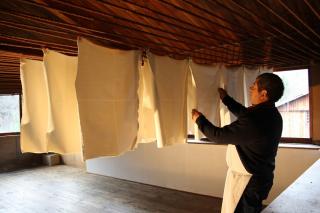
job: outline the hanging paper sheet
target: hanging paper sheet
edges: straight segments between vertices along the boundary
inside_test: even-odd
[[[21,63],[20,72],[22,87],[22,115],[20,133],[20,139],[21,151],[24,152],[42,153],[47,152],[46,134],[48,123],[48,97],[46,81],[45,75],[43,67],[43,62],[34,60],[25,59],[21,59]]]
[[[187,139],[187,100],[188,78],[188,60],[175,60],[168,57],[152,55],[150,58],[150,64],[154,75],[157,105],[158,120],[156,120],[157,127],[156,125],[157,143],[158,147],[181,143],[186,143]]]
[[[76,89],[78,101],[81,127],[82,131],[84,159],[93,158],[103,156],[116,156],[134,148],[137,139],[138,119],[138,51],[126,51],[118,50],[102,47],[92,43],[80,37],[78,41],[79,52],[78,61],[78,73],[76,81]]]
[[[44,50],[44,64],[47,80],[49,99],[48,98],[49,110],[49,118],[47,134],[48,151],[63,154],[80,153],[82,144],[81,139],[81,134],[77,100],[75,87],[75,83],[77,72],[77,65],[78,61],[77,57],[67,56],[51,50]]]
[[[221,65],[212,65],[208,66],[195,64],[196,63],[191,62],[190,65],[195,82],[196,86],[196,94],[197,98],[198,110],[206,116],[214,125],[220,126],[220,100],[218,92],[218,88],[220,87],[221,75],[223,71],[224,67]]]

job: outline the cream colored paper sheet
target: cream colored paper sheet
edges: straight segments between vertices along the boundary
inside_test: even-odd
[[[188,78],[187,81],[188,86],[187,87],[187,121],[188,121],[187,125],[188,135],[194,135],[194,139],[197,140],[201,139],[200,138],[200,134],[201,134],[196,123],[192,120],[192,113],[191,115],[192,109],[198,109],[198,102],[197,87],[192,69],[189,62]]]
[[[197,98],[198,110],[204,114],[214,125],[220,126],[220,114],[219,116],[220,108],[220,100],[217,88],[218,89],[220,87],[221,75],[225,68],[221,65],[212,65],[208,66],[196,64],[192,62],[190,64],[190,68],[194,77],[195,82],[196,86],[196,94]]]
[[[157,142],[158,147],[161,147],[181,143],[186,143],[187,139],[187,96],[188,74],[188,60],[175,60],[168,57],[158,56],[152,55],[150,58],[150,62],[151,68],[154,74],[155,84],[155,91],[157,102],[157,112],[159,116],[158,120],[156,120]]]
[[[21,64],[20,71],[22,87],[22,113],[20,139],[21,151],[24,152],[43,153],[47,152],[46,134],[48,123],[48,97],[47,88],[43,66],[43,62],[34,60],[25,59],[21,59]]]
[[[230,68],[228,67],[222,74],[222,84],[230,96],[240,103],[244,103],[244,68],[245,67],[242,66],[238,67],[234,67]],[[223,126],[229,124],[236,119],[234,115],[230,113],[226,106],[222,103],[221,104],[220,113],[221,121],[221,125]]]
[[[44,50],[44,64],[47,80],[49,99],[48,98],[49,110],[49,120],[47,134],[48,151],[63,154],[80,153],[82,148],[80,124],[75,86],[75,82],[77,73],[77,65],[78,61],[77,57],[67,56],[51,50]]]
[[[156,97],[155,91],[154,76],[149,63],[149,60],[145,57],[143,65],[140,66],[139,73],[140,78],[139,79],[139,115],[138,120],[139,124],[138,137],[138,143],[144,143],[153,142],[157,140],[156,133],[156,125],[158,129],[159,129],[159,125],[154,121],[159,120],[159,114],[158,116]],[[161,130],[157,130],[160,138],[161,136],[160,131]],[[160,142],[163,139],[159,138]]]
[[[83,140],[83,147],[84,159],[88,159],[103,156],[116,156],[134,148],[137,139],[138,121],[138,53],[135,51],[124,51],[106,48],[94,44],[87,40],[80,38],[78,41],[79,52],[78,59],[78,73],[76,81],[76,87]]]

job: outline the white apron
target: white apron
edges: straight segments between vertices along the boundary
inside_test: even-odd
[[[224,213],[233,213],[250,179],[252,175],[252,174],[248,173],[244,167],[241,161],[235,146],[233,145],[228,145],[226,156],[226,159],[228,167],[224,190],[222,207],[221,212]]]

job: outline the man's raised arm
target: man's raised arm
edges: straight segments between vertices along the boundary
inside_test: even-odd
[[[222,88],[218,88],[218,91],[220,98],[222,101],[233,114],[238,117],[240,113],[246,110],[246,107],[236,101],[227,94],[226,90],[225,90]]]

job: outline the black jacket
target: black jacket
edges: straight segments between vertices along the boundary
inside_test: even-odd
[[[221,128],[215,126],[211,123],[201,114],[196,121],[199,128],[210,141],[220,144],[235,144],[240,158],[247,171],[255,176],[258,176],[273,180],[273,173],[275,166],[275,157],[277,153],[277,150],[282,131],[282,117],[273,103],[266,102],[255,106],[246,108],[237,102],[229,96],[226,96],[223,100],[223,102],[234,115],[237,116],[237,120]]]

